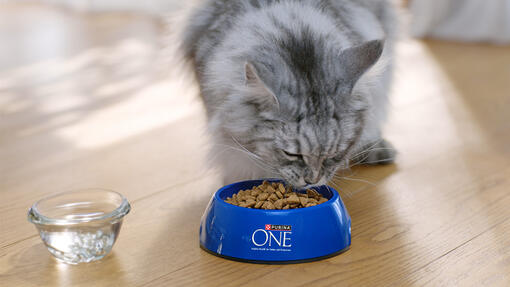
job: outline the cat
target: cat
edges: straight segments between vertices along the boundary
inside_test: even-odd
[[[385,119],[392,71],[392,58],[395,39],[395,14],[391,3],[385,0],[209,0],[197,7],[187,21],[182,32],[181,51],[193,68],[207,113],[209,131],[214,141],[210,154],[215,164],[221,167],[225,184],[247,179],[280,177],[293,186],[304,187],[326,184],[338,169],[347,169],[352,161],[370,163],[391,163],[396,153],[391,144],[382,138],[381,126]]]

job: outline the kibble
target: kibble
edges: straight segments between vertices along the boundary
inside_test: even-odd
[[[264,181],[261,185],[253,187],[252,189],[242,190],[226,199],[226,202],[238,206],[249,208],[272,210],[277,209],[283,210],[309,207],[318,205],[328,201],[329,200],[313,189],[309,189],[304,193],[294,192],[290,186],[285,187],[282,183],[271,183]]]

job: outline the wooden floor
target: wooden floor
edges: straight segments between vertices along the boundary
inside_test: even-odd
[[[256,265],[223,260],[202,251],[198,246],[199,220],[211,195],[220,185],[217,175],[203,168],[207,139],[203,132],[204,110],[194,96],[196,88],[176,78],[161,48],[162,25],[148,17],[128,15],[87,15],[43,6],[1,4],[0,9],[0,180],[0,286],[510,286],[510,48],[403,39],[398,46],[397,65],[390,117],[385,134],[401,152],[395,165],[380,167],[355,167],[349,179],[332,183],[340,190],[352,218],[352,247],[347,253],[320,262],[281,266]],[[83,187],[111,188],[124,194],[132,203],[132,212],[127,216],[114,250],[103,261],[71,267],[55,261],[44,247],[33,226],[26,221],[26,212],[32,203],[45,195]]]

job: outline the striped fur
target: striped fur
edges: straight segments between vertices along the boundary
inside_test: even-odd
[[[291,184],[300,187],[326,183],[338,168],[347,168],[350,157],[362,148],[381,139],[380,127],[385,118],[389,83],[391,79],[391,59],[394,39],[393,16],[390,5],[384,0],[209,0],[196,9],[190,18],[182,36],[182,50],[194,68],[208,114],[209,128],[215,142],[211,152],[216,164],[223,168],[226,183],[244,179],[266,177],[281,177]]]

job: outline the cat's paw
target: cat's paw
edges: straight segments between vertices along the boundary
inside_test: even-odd
[[[359,164],[380,165],[381,164],[390,164],[394,162],[397,152],[391,143],[383,139],[378,141],[364,146],[362,150],[356,154],[354,158],[351,161],[354,165]]]

